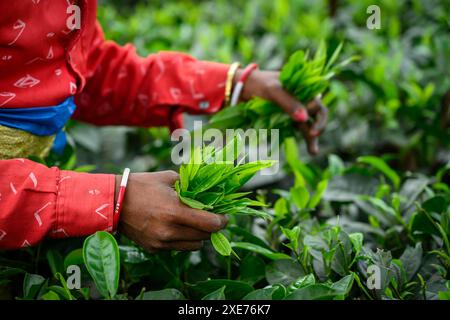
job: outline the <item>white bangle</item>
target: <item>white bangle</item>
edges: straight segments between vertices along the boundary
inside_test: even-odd
[[[238,82],[235,86],[235,88],[234,88],[230,104],[230,106],[235,106],[238,102],[244,86],[244,83],[242,82]]]

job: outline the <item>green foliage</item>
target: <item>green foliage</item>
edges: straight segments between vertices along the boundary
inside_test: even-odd
[[[291,55],[288,61],[283,67],[280,74],[280,80],[284,88],[293,95],[300,101],[306,104],[325,92],[329,85],[331,79],[339,70],[352,61],[357,57],[352,57],[338,64],[335,64],[342,49],[343,43],[338,46],[328,59],[325,44],[322,42],[313,57],[310,57],[309,52],[300,50]],[[279,129],[281,138],[292,136],[297,132],[295,123],[282,109],[271,102],[263,100],[259,98],[253,98],[252,100],[242,103],[230,108],[225,108],[210,118],[208,127],[215,128],[223,130],[233,128],[237,128],[274,129]]]
[[[106,232],[98,232],[93,235],[86,238],[83,248],[83,259],[88,271],[94,280],[97,288],[104,298],[114,298],[117,292],[119,281],[119,276],[120,266],[118,245],[112,235]]]
[[[175,188],[181,201],[192,208],[209,210],[217,214],[242,215],[255,216],[265,218],[271,217],[266,212],[250,208],[251,206],[264,207],[265,203],[247,198],[245,198],[246,193],[241,193],[235,192],[254,176],[259,171],[272,165],[272,161],[260,161],[234,165],[241,152],[242,142],[240,135],[236,135],[223,149],[217,150],[212,146],[199,147],[191,152],[189,163],[181,165],[180,170],[180,180],[175,183]],[[213,245],[217,252],[224,256],[229,256],[232,252],[231,246],[225,236],[221,233],[212,233],[211,240]]]

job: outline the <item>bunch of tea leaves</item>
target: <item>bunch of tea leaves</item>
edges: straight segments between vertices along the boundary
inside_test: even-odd
[[[206,210],[216,214],[247,215],[254,216],[266,219],[271,216],[265,212],[251,207],[263,207],[267,204],[245,197],[251,193],[237,191],[259,171],[272,165],[274,161],[258,161],[246,163],[242,163],[244,156],[239,163],[236,163],[242,147],[242,138],[237,134],[224,148],[218,150],[213,146],[206,146],[193,149],[188,163],[180,166],[180,180],[176,182],[175,187],[181,201],[192,208]],[[214,233],[211,238],[213,246],[220,254],[228,256],[232,253],[231,246],[223,234],[219,233]]]
[[[321,43],[314,56],[310,56],[308,51],[298,51],[294,53],[283,67],[280,74],[280,80],[284,88],[298,99],[302,103],[306,104],[325,92],[329,85],[331,79],[337,72],[357,57],[352,57],[337,64],[336,61],[342,49],[342,43],[338,46],[327,60],[327,52],[325,44]],[[280,129],[280,137],[284,138],[295,134],[295,124],[292,119],[275,104],[260,98],[254,98],[247,102],[239,104],[233,107],[225,108],[211,118],[208,127],[224,130],[233,128]]]

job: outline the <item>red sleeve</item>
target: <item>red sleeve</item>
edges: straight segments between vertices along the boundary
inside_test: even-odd
[[[58,238],[84,236],[100,230],[112,231],[113,219],[114,183],[115,185],[114,175],[100,174],[89,174],[60,170],[56,167],[50,168],[26,159],[0,160],[0,249],[13,249],[35,245],[46,237]]]
[[[218,111],[223,104],[226,78],[229,65],[195,60],[190,56],[182,53],[168,52],[162,52],[143,58],[137,55],[133,46],[129,45],[122,47],[111,41],[105,41],[101,28],[97,22],[96,28],[87,58],[87,68],[86,85],[76,99],[77,109],[74,118],[98,125],[116,125],[114,124],[141,126],[169,126],[173,129],[182,126],[181,112],[198,113],[213,113]]]

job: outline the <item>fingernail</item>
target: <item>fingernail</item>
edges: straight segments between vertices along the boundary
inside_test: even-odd
[[[306,110],[307,109],[302,108],[298,108],[293,114],[292,116],[295,121],[300,122],[306,122],[308,119],[308,114]]]
[[[220,215],[219,218],[220,216],[220,224],[223,229],[227,224],[228,222],[228,217],[224,215]]]

